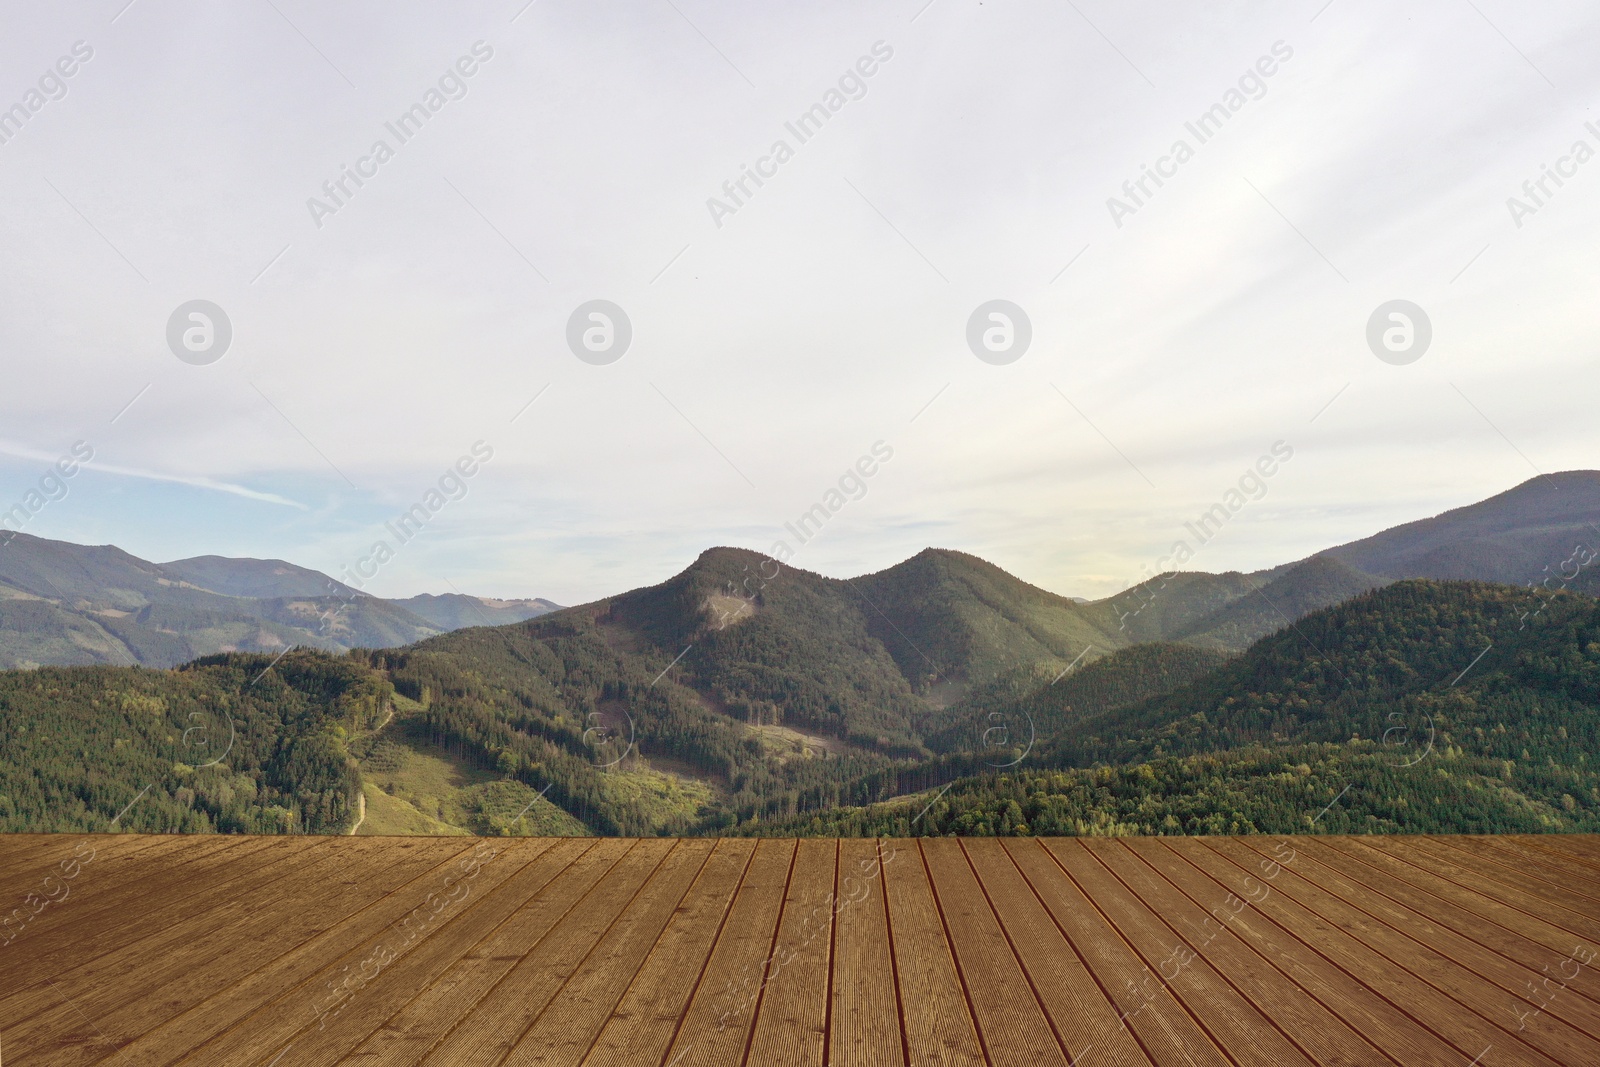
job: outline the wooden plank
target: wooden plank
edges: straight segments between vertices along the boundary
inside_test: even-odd
[[[383,892],[383,886],[342,887],[331,891],[347,861],[345,853],[321,849],[324,856],[242,896],[213,895],[200,888],[189,902],[191,913],[166,930],[63,973],[9,1000],[28,1022],[12,1028],[12,1039],[17,1046],[34,1049],[35,1062],[61,1065],[94,1062],[80,1045],[89,1035],[102,1034],[120,1042],[156,1026],[206,998],[211,991],[254,968],[255,961],[316,932],[324,917],[343,915]],[[357,866],[375,860],[394,865],[395,857],[374,846],[349,857]]]
[[[59,915],[0,953],[0,968],[44,961],[51,979],[0,985],[5,1052],[45,1067],[212,1065],[416,1067],[420,1064],[746,1065],[1056,1063],[1127,1065],[1287,1063],[1424,1065],[1600,1063],[1600,956],[1570,975],[1555,968],[1600,941],[1600,839],[1520,837],[888,841],[515,841],[430,928],[367,974],[362,969],[474,843],[462,839],[63,837],[0,843],[0,870],[12,856],[36,865],[64,842],[101,841],[98,891],[63,901]],[[1174,941],[1194,956],[1169,986],[1158,975]],[[350,974],[362,978],[352,995],[318,1004]]]
[[[1533,870],[1499,864],[1492,857],[1464,852],[1450,844],[1448,838],[1419,836],[1404,840],[1403,845],[1415,852],[1434,857],[1441,862],[1466,868],[1506,889],[1510,889],[1526,899],[1530,898],[1550,903],[1584,917],[1600,914],[1600,903],[1587,893],[1585,886],[1572,884],[1567,880],[1552,880]]]
[[[443,1067],[472,1063],[501,1063],[529,1027],[630,904],[677,843],[663,838],[637,841],[627,854],[579,901],[560,918],[473,1009],[463,1022],[418,1062]]]
[[[119,1065],[164,1064],[243,1021],[288,989],[298,992],[298,1004],[309,1003],[326,990],[295,990],[299,979],[315,972],[319,952],[341,952],[351,946],[343,942],[363,930],[363,922],[380,929],[403,914],[413,901],[407,890],[423,896],[429,878],[442,877],[445,864],[465,851],[463,841],[433,839],[412,839],[391,843],[388,856],[363,879],[387,894],[297,946],[270,939],[268,944],[277,951],[277,957],[211,994],[208,998],[158,1026],[146,1028],[119,1054]]]
[[[634,1064],[660,1064],[665,1055],[730,911],[735,894],[754,855],[756,842],[749,839],[723,839],[703,870],[699,880],[662,935],[596,1039],[584,1062],[587,1067],[623,1067]],[[825,848],[831,860],[833,843],[820,840],[800,843]],[[819,991],[816,996],[819,1009],[825,996]]]
[[[264,1040],[259,1036],[249,1047],[250,1054],[266,1060],[292,1051],[295,1063],[307,1065],[343,1062],[346,1053],[374,1035],[421,991],[438,979],[446,991],[456,988],[448,977],[465,957],[482,951],[469,937],[464,943],[454,935],[454,929],[516,933],[499,926],[507,916],[517,914],[532,887],[549,885],[554,872],[547,864],[548,849],[528,864],[502,869],[492,883],[483,885],[466,906],[413,945],[408,953],[386,966],[376,987],[365,987],[338,1012],[320,1021],[301,1021],[292,1034],[279,1029]],[[532,926],[535,936],[524,942],[525,950],[534,946],[615,870],[618,863],[639,855],[636,842],[620,842],[611,855],[586,866],[581,883],[561,885],[560,899],[541,902],[553,906],[541,910]],[[522,953],[496,952],[494,972],[497,980],[513,972]],[[382,958],[383,939],[370,939],[361,959]],[[514,1025],[509,1012],[503,1017],[486,1016],[477,1021]],[[508,1042],[486,1060],[497,1062]],[[436,1049],[440,1034],[425,1035]],[[491,993],[493,985],[475,992]]]
[[[415,959],[401,961],[378,1004],[362,1006],[362,1012],[330,1047],[350,1061],[370,1065],[415,1065],[457,1027],[469,1023],[479,1003],[626,855],[634,843],[620,840],[566,839],[550,842],[550,847],[500,885],[484,893],[471,909],[456,919],[454,928],[422,949]],[[297,1037],[289,1047],[295,1059],[303,1049]],[[329,1049],[307,1049],[324,1055]]]
[[[695,884],[715,845],[710,840],[680,840],[631,904],[555,995],[503,1061],[503,1067],[575,1067],[581,1062],[660,937],[673,914],[683,905],[685,895]]]
[[[74,835],[50,835],[51,841],[31,842],[25,850],[16,850],[0,835],[0,874],[4,875],[4,886],[0,890],[0,988],[6,984],[4,963],[13,962],[22,949],[10,949],[22,939],[31,938],[56,924],[44,920],[45,915],[69,906],[82,911],[86,890],[96,877],[127,878],[138,863],[131,854],[156,843],[122,834],[91,838]],[[30,967],[30,973],[37,973],[37,967]]]
[[[233,868],[221,864],[222,857],[212,853],[196,860],[208,866],[193,868],[173,856],[176,881],[151,882],[142,878],[123,885],[107,869],[103,874],[96,906],[74,910],[75,898],[67,898],[56,923],[16,940],[11,958],[0,965],[0,985],[15,991],[0,999],[0,1012],[32,1012],[25,1002],[14,999],[28,991],[120,953],[135,951],[143,940],[163,936],[202,910],[194,902],[231,887],[270,880],[274,873],[299,869],[310,862],[301,851],[286,847],[232,850],[223,854],[242,857]],[[79,880],[91,877],[85,868]],[[190,872],[191,878],[183,880],[182,872]]]
[[[1151,1062],[1120,1018],[1116,1007],[1102,990],[1019,869],[1015,852],[1038,852],[1038,843],[1028,839],[974,839],[962,842],[968,858],[1035,993],[1050,1020],[1059,1045],[1064,1046],[1074,1062],[1085,1060],[1134,1067]],[[994,1059],[1002,1061],[1002,1054],[997,1051]]]
[[[1357,838],[1318,838],[1317,843],[1326,851],[1358,867],[1343,867],[1347,872],[1369,870],[1393,893],[1424,893],[1420,904],[1438,920],[1459,922],[1458,931],[1482,939],[1492,936],[1502,937],[1501,943],[1513,948],[1518,938],[1535,946],[1523,955],[1524,963],[1537,963],[1541,969],[1552,961],[1562,961],[1573,947],[1574,935],[1532,914],[1492,899],[1379,849],[1368,848]],[[1594,982],[1596,977],[1587,970],[1579,974],[1578,982]],[[1586,985],[1586,992],[1595,993],[1595,985]]]
[[[1600,834],[1539,834],[1535,835],[1518,835],[1532,845],[1573,858],[1586,864],[1593,869],[1600,871]]]
[[[1311,1067],[1311,1060],[1213,968],[1206,958],[1192,950],[1104,865],[1080,839],[1052,842],[1051,851],[1084,893],[1094,900],[1152,974],[1159,978],[1196,1021],[1236,1064],[1261,1066],[1280,1065]]]
[[[1312,1061],[1319,1064],[1370,1064],[1382,1055],[1355,1027],[1349,1026],[1207,910],[1188,897],[1118,839],[1084,841],[1090,852],[1144,903],[1188,948],[1209,964]]]
[[[1562,886],[1587,899],[1595,911],[1600,911],[1600,873],[1589,869],[1584,864],[1541,849],[1532,848],[1518,842],[1483,836],[1448,836],[1429,839],[1431,844],[1459,854],[1457,858],[1469,864],[1487,862],[1496,869],[1512,872],[1523,872]]]
[[[1227,887],[1237,884],[1248,893],[1231,864],[1214,874],[1206,868],[1224,863],[1198,840],[1173,838],[1127,838],[1123,844],[1248,944],[1280,971],[1348,1025],[1366,1035],[1391,1061],[1404,1067],[1425,1063],[1429,1067],[1460,1067],[1460,1052],[1344,969],[1333,962],[1272,917]]]
[[[512,865],[499,862],[507,853],[504,841],[494,858],[485,861],[477,879],[465,872],[483,857],[479,843],[457,838],[390,840],[391,849],[415,840],[421,873],[406,879],[407,871],[392,880],[384,878],[385,860],[348,873],[358,882],[371,881],[393,886],[386,894],[297,945],[282,946],[285,951],[205,1001],[136,1040],[121,1057],[131,1064],[211,1064],[250,1059],[262,1045],[271,1045],[275,1036],[332,1023],[370,977],[374,948],[384,947],[397,957],[413,949],[431,932],[429,896],[459,894],[456,885],[465,879],[469,898],[506,877]]]
[[[1591,886],[1600,886],[1600,857],[1593,850],[1561,848],[1554,847],[1564,839],[1575,837],[1585,841],[1595,835],[1521,834],[1485,835],[1475,839],[1487,840],[1516,849],[1524,854],[1538,857],[1545,862],[1561,864],[1562,868],[1580,873]]]
[[[1032,849],[1018,845],[1011,854],[1032,888],[1079,955],[1094,980],[1116,1009],[1119,1018],[1151,1061],[1159,1065],[1174,1064],[1219,1065],[1230,1063],[1211,1037],[1197,1025],[1155,974],[1149,970],[1106,915],[1089,899],[1055,859],[1046,840],[1038,839]]]
[[[788,884],[779,931],[762,990],[756,996],[754,1032],[746,1062],[777,1067],[816,1067],[823,1064],[829,1012],[828,985],[832,964],[834,886],[838,867],[838,844],[832,839],[803,839],[798,842],[793,874]]]
[[[986,1056],[995,1064],[1066,1064],[1068,1060],[1005,933],[1002,929],[959,841],[952,838],[920,840],[920,849],[934,895]]]
[[[1318,885],[1438,952],[1505,990],[1512,1000],[1525,1000],[1530,984],[1539,984],[1542,968],[1553,968],[1557,960],[1534,945],[1489,923],[1462,923],[1460,909],[1375,876],[1357,877],[1359,872],[1345,873],[1353,864],[1334,850],[1315,847],[1315,841],[1293,841],[1303,873]],[[1591,1037],[1600,1037],[1600,1005],[1586,997],[1568,997],[1554,1008],[1554,1014]],[[1250,845],[1261,851],[1254,841],[1242,841]],[[1542,957],[1538,964],[1531,957]]]
[[[760,841],[708,963],[663,1061],[676,1067],[722,1066],[741,1063],[752,1028],[753,1014],[770,959],[792,868],[798,855],[795,840],[767,839]]]
[[[1582,997],[1555,997],[1546,1004],[1534,994],[1533,979],[1542,978],[1471,941],[1392,904],[1382,908],[1381,900],[1323,868],[1321,880],[1312,880],[1296,866],[1277,886],[1339,925],[1490,1022],[1495,1022],[1559,1062],[1600,1062],[1600,1013]],[[1341,899],[1342,888],[1362,897],[1362,908]],[[1226,849],[1249,849],[1245,840],[1226,841]],[[1428,840],[1429,849],[1445,849],[1440,841]]]
[[[881,847],[891,936],[894,945],[909,1061],[912,1067],[976,1067],[986,1063],[971,1013],[916,840],[885,841]],[[751,1063],[765,1062],[752,1057]]]
[[[90,862],[84,863],[73,885],[73,896],[79,921],[90,920],[113,911],[124,894],[138,894],[154,899],[218,866],[231,863],[234,855],[260,851],[269,846],[261,839],[237,837],[208,837],[191,840],[172,835],[138,841],[130,840],[124,851],[107,854],[91,843],[94,853],[84,852]]]
[[[1379,990],[1453,1044],[1470,1060],[1491,1046],[1521,1057],[1518,1062],[1546,1065],[1563,1062],[1559,1055],[1553,1057],[1537,1049],[1533,1033],[1517,1034],[1489,1017],[1505,1005],[1505,993],[1482,988],[1487,985],[1417,942],[1397,937],[1343,902],[1307,886],[1289,866],[1279,865],[1275,874],[1261,864],[1254,854],[1230,839],[1204,839],[1203,843],[1219,860],[1234,864],[1233,882],[1243,894],[1260,894],[1254,887],[1270,883],[1266,897],[1255,905],[1279,919],[1304,940],[1313,940],[1319,949],[1366,983]]]
[[[1376,836],[1360,839],[1362,847],[1391,855],[1422,870],[1450,880],[1482,896],[1531,915],[1536,913],[1541,920],[1560,928],[1592,945],[1600,944],[1600,918],[1580,900],[1539,879],[1516,878],[1503,880],[1489,876],[1476,866],[1457,861],[1448,854],[1429,848],[1423,839]]]
[[[0,901],[7,901],[38,889],[44,879],[60,872],[62,863],[70,861],[76,852],[89,859],[88,868],[98,861],[104,866],[114,858],[125,870],[134,852],[154,845],[158,839],[150,835],[110,834],[47,834],[13,835],[0,834]],[[10,909],[0,909],[1,916]]]
[[[832,995],[825,1062],[846,1067],[878,1067],[905,1062],[894,957],[891,951],[882,879],[883,874],[876,841],[869,839],[845,839],[839,842],[837,885],[834,896],[834,933]]]

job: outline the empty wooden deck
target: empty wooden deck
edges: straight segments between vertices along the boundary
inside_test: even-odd
[[[873,840],[473,839],[22,835],[0,839],[0,1064],[28,1065],[554,1065],[1090,1065],[1597,1065],[1600,1053],[1600,838],[1578,836]]]

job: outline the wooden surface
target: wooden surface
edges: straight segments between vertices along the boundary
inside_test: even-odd
[[[1600,1065],[1600,839],[1592,836],[853,840],[487,839],[19,835],[0,838],[0,963],[0,1064],[287,1067],[318,1065],[820,1065],[1395,1065]]]

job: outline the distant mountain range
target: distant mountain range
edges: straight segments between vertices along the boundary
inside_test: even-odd
[[[1397,580],[1412,578],[1475,580],[1517,585],[1540,583],[1544,589],[1600,594],[1600,567],[1592,566],[1600,549],[1600,471],[1574,471],[1536,477],[1489,499],[1322,551],[1308,559],[1249,574],[1184,572],[1157,577],[1101,603],[1110,606],[1137,640],[1172,640],[1225,649],[1241,649],[1311,612]]]
[[[1491,499],[1256,573],[1169,573],[1094,603],[1046,592],[971,554],[931,548],[881,572],[843,580],[789,567],[746,549],[711,548],[669,580],[575,607],[441,597],[378,601],[287,562],[202,557],[157,566],[119,551],[17,537],[0,554],[0,649],[16,663],[169,663],[232,647],[170,672],[66,668],[0,673],[0,826],[89,826],[159,776],[143,828],[339,827],[363,811],[376,832],[526,832],[524,814],[542,827],[634,834],[746,831],[918,832],[910,799],[949,786],[960,800],[927,816],[943,832],[1018,832],[1020,825],[1099,831],[1242,832],[1304,825],[1303,799],[1325,804],[1344,781],[1366,783],[1345,799],[1349,828],[1568,828],[1600,824],[1600,781],[1585,755],[1600,743],[1599,472],[1573,472],[1535,479]],[[1414,736],[1473,775],[1470,788],[1440,765],[1407,780],[1401,800],[1388,803],[1391,738]],[[87,796],[84,774],[116,777],[75,815],[52,806],[52,796]],[[1026,759],[1033,777],[1001,787],[995,776]],[[26,743],[35,755],[8,760],[5,746]],[[294,643],[349,655],[282,651]],[[225,765],[213,752],[238,736]]]
[[[964,552],[929,549],[885,571],[843,581],[786,569],[823,601],[865,642],[847,658],[860,679],[875,678],[920,696],[905,709],[950,703],[999,674],[1032,663],[1065,663],[1143,642],[1171,641],[1234,652],[1318,609],[1403,578],[1469,579],[1600,592],[1600,568],[1586,565],[1584,553],[1600,549],[1600,471],[1577,471],[1537,477],[1485,501],[1396,527],[1299,561],[1252,573],[1171,572],[1098,602],[1048,593]],[[201,655],[227,651],[278,651],[297,644],[333,651],[404,646],[456,629],[517,623],[558,610],[548,599],[505,600],[449,594],[387,600],[368,596],[322,573],[282,561],[202,556],[155,565],[110,546],[86,547],[15,534],[0,547],[0,668],[103,663],[170,667]],[[638,638],[666,646],[701,627],[708,597],[719,597],[743,611],[778,564],[738,549],[711,549],[683,574],[662,585],[613,597],[613,632],[642,626]],[[840,634],[807,632],[819,619],[796,619],[786,642],[836,644]],[[890,663],[854,663],[855,653]],[[879,710],[899,705],[887,695]]]
[[[82,546],[15,533],[0,543],[0,668],[99,664],[171,667],[203,655],[233,651],[279,651],[298,645],[331,651],[407,644],[454,629],[521,621],[559,608],[547,600],[500,600],[453,594],[386,600],[365,595],[323,574],[282,561],[203,556],[161,564],[147,562],[112,546]]]

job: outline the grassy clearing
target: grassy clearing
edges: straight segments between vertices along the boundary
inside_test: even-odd
[[[357,832],[358,836],[404,836],[415,835],[448,836],[465,835],[468,831],[426,815],[405,801],[391,795],[369,780],[364,786],[366,801],[366,816]]]
[[[602,786],[609,802],[629,806],[643,815],[653,830],[661,830],[693,822],[704,807],[714,799],[715,792],[710,784],[696,779],[649,769],[626,771],[611,770],[603,776]]]
[[[367,800],[367,817],[358,832],[363,835],[400,834],[440,835],[473,834],[492,836],[580,836],[591,832],[584,824],[527,786],[457,759],[448,751],[425,740],[416,718],[422,706],[397,695],[394,718],[373,735],[351,746],[359,755]]]
[[[776,725],[750,725],[745,728],[760,742],[764,755],[782,762],[797,758],[818,758],[830,755],[844,755],[851,747],[837,739],[806,734],[788,727]]]

